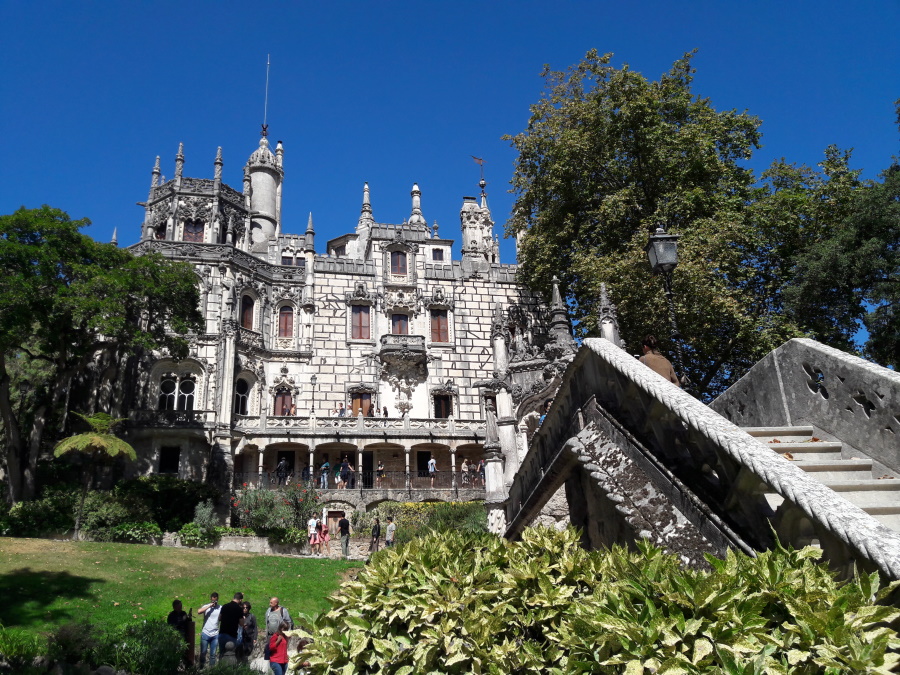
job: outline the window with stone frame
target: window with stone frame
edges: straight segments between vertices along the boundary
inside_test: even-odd
[[[249,295],[243,295],[241,301],[241,327],[252,330],[254,325],[254,311],[255,303],[253,297]]]
[[[160,383],[160,392],[158,402],[158,410],[163,411],[172,410],[176,410],[176,401],[177,381],[174,376],[164,376]]]
[[[334,257],[346,257],[346,245],[342,245],[334,247],[333,252]]]
[[[448,310],[444,309],[433,309],[430,311],[431,327],[431,341],[439,343],[448,343],[450,340],[449,331]]]
[[[405,275],[408,273],[407,262],[407,253],[400,251],[391,251],[391,273],[397,275]]]
[[[196,386],[193,376],[185,376],[179,384],[178,405],[178,410],[190,411],[194,411],[194,401]]]
[[[282,253],[281,264],[283,266],[294,266],[294,257],[289,254],[285,254],[284,252]]]
[[[436,262],[444,262],[444,250],[440,248],[435,248],[437,249],[432,249],[432,260]]]
[[[444,419],[449,418],[452,414],[452,395],[448,394],[434,394],[432,398],[433,400],[433,409],[434,413],[433,417],[439,419]]]
[[[183,229],[183,241],[188,242],[193,242],[202,243],[204,240],[204,225],[203,221],[197,220],[188,220],[184,222]]]
[[[235,386],[234,413],[238,415],[247,415],[249,408],[249,395],[251,388],[247,380],[242,379],[238,379]]]
[[[160,448],[159,470],[157,471],[161,474],[179,474],[181,448],[178,446],[164,446]]]
[[[391,332],[395,335],[409,335],[409,316],[401,313],[391,314]]]
[[[278,389],[275,394],[275,405],[274,414],[281,417],[290,416],[293,407],[292,392],[286,389]]]
[[[351,401],[351,412],[353,417],[357,417],[361,411],[364,417],[368,417],[372,406],[372,393],[357,392],[351,394],[350,403]]]
[[[278,337],[286,338],[293,336],[293,321],[294,317],[293,308],[290,306],[283,306],[279,309],[278,326]]]
[[[371,339],[370,314],[370,306],[366,305],[351,305],[351,339]]]

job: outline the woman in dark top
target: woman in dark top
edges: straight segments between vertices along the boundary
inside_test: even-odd
[[[253,650],[258,631],[255,615],[251,613],[251,603],[245,601],[241,604],[244,617],[244,623],[242,637],[242,654],[244,659],[248,659]]]
[[[283,632],[290,629],[290,625],[284,620],[279,626],[277,630],[271,637],[269,642],[270,654],[269,664],[272,671],[277,675],[285,675],[288,662],[288,638]]]
[[[381,532],[381,528],[379,518],[375,517],[371,532],[372,538],[370,545],[370,552],[375,552],[379,550],[379,541]]]

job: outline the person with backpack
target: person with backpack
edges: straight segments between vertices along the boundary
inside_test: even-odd
[[[278,631],[278,628],[282,622],[286,622],[290,625],[288,629],[293,629],[293,622],[287,609],[279,605],[279,597],[272,597],[269,603],[269,607],[266,611],[265,615],[265,619],[267,635],[267,643],[272,636]]]

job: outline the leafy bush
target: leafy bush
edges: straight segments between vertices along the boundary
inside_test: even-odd
[[[311,513],[319,513],[321,506],[320,498],[313,487],[299,483],[292,483],[277,489],[265,489],[246,487],[232,496],[232,523],[261,532],[290,529],[303,529]]]
[[[203,530],[209,531],[214,530],[219,526],[219,520],[212,502],[210,501],[204,501],[195,506],[193,522]]]
[[[205,548],[214,545],[218,537],[215,530],[204,530],[200,526],[193,522],[188,522],[177,532],[176,537],[180,543],[184,546]]]
[[[113,528],[113,538],[115,541],[136,543],[147,543],[152,540],[162,538],[163,532],[155,522],[145,522],[136,523],[124,523]]]
[[[704,673],[789,673],[793,675],[889,672],[900,663],[900,638],[886,625],[900,616],[896,608],[871,604],[900,586],[900,581],[879,592],[877,575],[864,575],[846,583],[838,582],[826,566],[815,563],[821,551],[810,548],[799,551],[778,548],[754,558],[731,552],[725,560],[710,559],[711,571],[682,568],[677,558],[642,542],[635,553],[618,547],[607,551],[583,551],[578,531],[537,528],[525,532],[521,542],[510,542],[488,535],[465,535],[452,531],[416,539],[405,546],[376,553],[356,581],[346,582],[332,598],[333,609],[307,624],[315,642],[303,652],[313,665],[309,672],[410,673]]]
[[[268,539],[271,544],[277,544],[296,545],[305,544],[308,539],[308,533],[306,528],[281,528],[283,529],[270,530],[267,534]]]
[[[352,528],[359,533],[369,533],[375,516],[380,518],[383,532],[387,516],[392,516],[397,527],[396,536],[396,543],[404,543],[433,532],[457,531],[473,534],[487,532],[487,517],[483,502],[479,501],[469,502],[428,502],[382,503],[370,512],[353,512],[350,517]]]
[[[165,531],[177,531],[186,523],[194,519],[196,505],[206,501],[217,502],[221,495],[215,487],[195,481],[182,479],[174,476],[154,474],[124,481],[116,486],[115,490],[117,494],[132,496],[140,499],[150,511],[150,518]]]
[[[67,664],[75,664],[81,662],[93,664],[97,664],[97,656],[103,640],[103,635],[95,626],[88,622],[76,622],[61,625],[48,636],[48,655],[51,660]]]
[[[27,502],[19,502],[12,506],[0,527],[4,536],[32,537],[55,532],[65,532],[74,528],[74,514],[77,501],[77,489],[55,489],[46,492],[42,498]]]
[[[10,629],[0,626],[0,672],[8,671],[21,674],[29,671],[36,657],[43,655],[47,652],[46,638],[21,629]]]
[[[88,494],[85,501],[82,528],[94,541],[115,541],[117,527],[129,523],[146,521],[151,518],[151,513],[143,501],[130,495],[122,495],[111,492],[96,491]]]
[[[118,630],[107,634],[95,657],[98,665],[109,665],[119,670],[146,675],[170,675],[176,672],[183,656],[186,646],[183,638],[175,629],[164,622],[144,621],[144,622],[127,625]]]

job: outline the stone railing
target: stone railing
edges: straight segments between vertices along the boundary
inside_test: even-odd
[[[293,337],[275,337],[273,342],[273,346],[274,350],[294,350],[296,347],[297,339]]]
[[[277,489],[298,482],[302,485],[315,487],[320,493],[327,493],[329,499],[338,499],[344,491],[427,491],[468,490],[484,493],[484,483],[473,472],[464,482],[462,475],[448,471],[438,471],[433,480],[426,472],[412,471],[385,471],[381,477],[373,470],[351,473],[346,483],[341,482],[332,469],[329,473],[324,487],[320,476],[316,475],[314,480],[306,479],[291,473],[281,477],[270,471],[259,472],[234,472],[233,477],[233,489],[238,490],[249,488]]]
[[[407,348],[411,350],[425,350],[425,337],[421,335],[410,335],[386,334],[381,336],[380,341],[383,348],[396,349]]]
[[[453,418],[365,417],[361,416],[268,416],[266,420],[266,429],[276,430],[283,429],[296,429],[327,434],[338,432],[347,432],[369,434],[380,434],[387,430],[398,431],[419,431],[456,433],[462,431],[470,431],[476,434],[485,432],[485,423],[481,420],[457,420]],[[260,417],[241,416],[235,415],[235,426],[247,429],[255,429],[260,427]]]
[[[584,426],[584,406],[595,405],[603,409],[619,428],[652,454],[655,462],[701,501],[721,523],[759,550],[774,545],[773,530],[781,541],[798,547],[818,543],[827,561],[847,575],[855,564],[864,570],[877,570],[890,579],[900,579],[900,536],[742,431],[738,427],[604,339],[586,339],[567,372],[545,423],[535,435],[510,491],[510,520],[516,519],[515,502],[525,502],[545,472],[554,471],[564,445]],[[785,500],[774,513],[764,498],[765,491],[777,493]]]
[[[238,327],[238,342],[248,347],[262,348],[262,337],[260,333],[256,331],[242,327]]]
[[[136,410],[131,412],[129,419],[130,423],[135,426],[178,427],[203,427],[206,423],[213,424],[215,420],[215,411],[191,410]]]
[[[710,407],[740,426],[789,426],[812,425],[818,434],[830,435],[843,442],[847,451],[856,456],[862,454],[880,463],[889,470],[900,473],[900,374],[810,339],[793,339],[770,353],[758,363],[740,380],[712,403]],[[757,395],[762,390],[767,392],[766,396]]]

